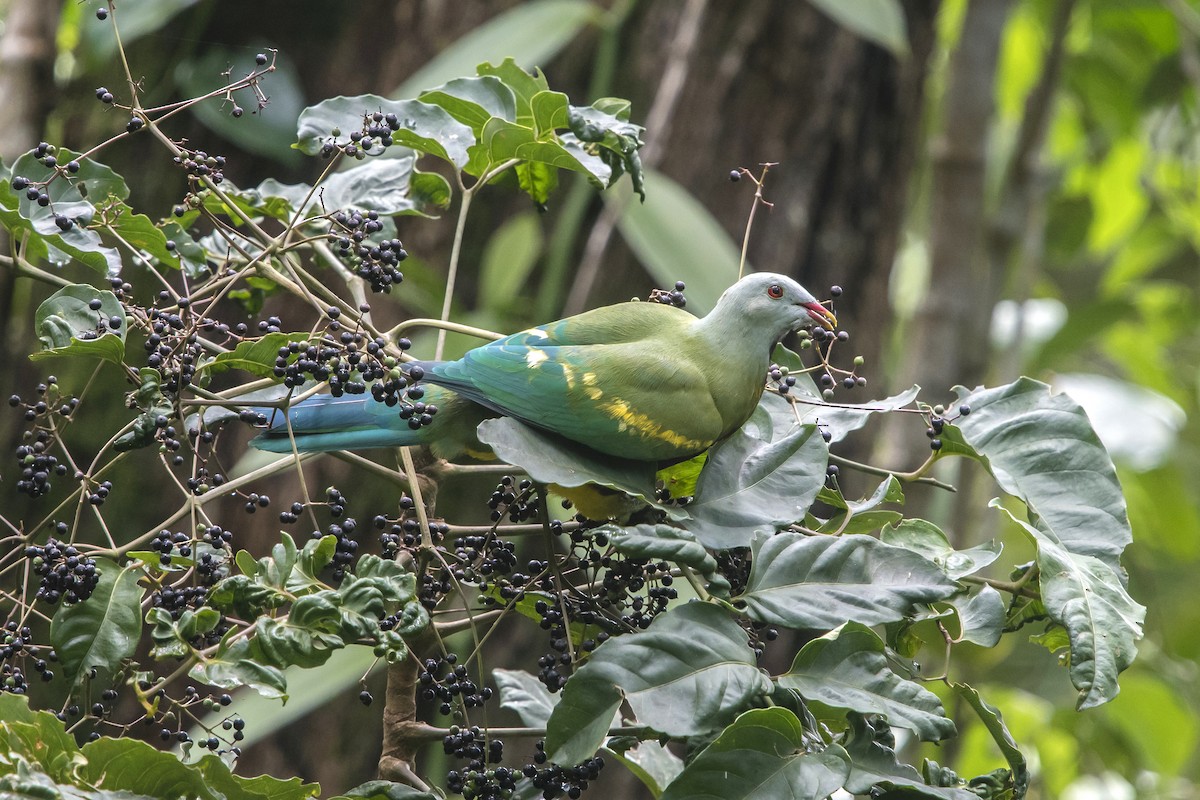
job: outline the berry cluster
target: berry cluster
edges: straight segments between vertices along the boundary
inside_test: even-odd
[[[942,405],[933,406],[929,420],[929,425],[925,432],[930,441],[930,448],[934,451],[940,451],[943,445],[941,437],[945,423],[970,414],[972,408],[967,404],[961,404],[958,408],[958,415],[947,419],[946,410]]]
[[[514,477],[505,475],[495,488],[488,501],[488,506],[491,511],[491,521],[497,522],[507,517],[513,523],[523,522],[536,518],[541,505],[541,498],[534,492],[532,481],[523,478],[513,490]]]
[[[537,766],[548,762],[543,741],[539,741],[536,746],[537,750],[533,758],[533,764],[526,765],[523,770],[523,774],[530,779],[534,787],[542,790],[542,796],[548,800],[563,794],[575,800],[588,788],[589,782],[595,780],[605,765],[604,758],[596,756],[577,765],[566,767],[551,763],[548,767],[541,768]]]
[[[52,605],[62,599],[67,605],[85,600],[90,597],[101,577],[93,559],[81,555],[74,545],[64,543],[52,537],[43,546],[31,545],[25,549],[25,557],[31,560],[34,573],[41,578],[36,597]]]
[[[443,750],[446,755],[468,760],[465,769],[451,769],[447,775],[447,787],[449,791],[461,794],[467,800],[502,800],[512,796],[519,774],[507,767],[488,768],[489,764],[499,763],[503,756],[503,742],[498,739],[487,740],[484,733],[477,725],[467,729],[451,726],[443,740]]]
[[[224,181],[223,170],[226,160],[224,156],[211,156],[203,150],[188,151],[184,150],[182,154],[174,157],[173,162],[185,170],[191,182],[206,178],[216,185]],[[103,100],[98,91],[98,97]]]
[[[0,691],[23,694],[27,691],[26,675],[21,667],[8,662],[18,659],[33,659],[33,670],[41,676],[44,682],[52,681],[55,673],[49,668],[47,661],[57,661],[57,654],[52,649],[45,658],[41,658],[41,648],[33,643],[31,627],[19,625],[16,620],[8,620],[0,634],[0,662],[5,662],[0,669]]]
[[[38,399],[29,404],[15,394],[9,397],[10,408],[21,409],[25,421],[33,424],[32,428],[24,433],[23,438],[26,443],[19,445],[14,451],[20,470],[20,476],[16,483],[17,490],[34,498],[40,497],[52,490],[51,475],[64,476],[68,471],[67,465],[60,462],[56,456],[47,452],[55,439],[56,421],[50,418],[52,414],[66,420],[78,406],[78,399],[73,397],[60,397],[56,378],[50,375],[45,382],[37,385],[36,392]]]
[[[653,289],[648,299],[651,303],[652,302],[683,308],[686,306],[686,299],[683,293],[686,287],[684,281],[677,281],[674,286],[674,290]]]
[[[429,658],[424,661],[417,677],[423,700],[440,700],[439,712],[445,716],[453,711],[452,703],[455,697],[459,697],[466,708],[479,707],[492,697],[493,692],[490,687],[479,687],[470,676],[466,666],[457,664],[457,654],[449,653],[439,658]]]
[[[336,246],[336,253],[351,265],[355,274],[367,281],[374,293],[388,293],[394,285],[402,283],[404,276],[397,266],[409,256],[399,239],[386,239],[374,244],[369,237],[383,230],[384,225],[376,211],[361,212],[352,210],[333,214],[330,235]]]
[[[341,581],[359,549],[359,542],[352,536],[358,524],[354,518],[347,518],[338,523],[331,524],[325,532],[314,530],[311,535],[315,540],[327,535],[336,536],[336,549],[331,561],[333,581]],[[334,487],[329,487],[326,492],[329,510],[332,517],[338,519],[344,515],[347,502],[341,492]],[[293,509],[299,504],[293,504]]]

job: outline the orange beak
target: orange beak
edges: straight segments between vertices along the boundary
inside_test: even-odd
[[[836,315],[822,305],[816,302],[803,304],[813,321],[826,329],[833,330],[837,324]]]

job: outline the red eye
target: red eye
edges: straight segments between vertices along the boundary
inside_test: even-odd
[[[768,286],[767,291],[768,296],[774,299],[782,298],[784,294],[784,290],[782,286],[778,284],[772,284]]]

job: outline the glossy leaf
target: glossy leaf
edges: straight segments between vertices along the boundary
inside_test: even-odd
[[[964,788],[935,786],[926,784],[916,769],[908,764],[899,762],[895,750],[884,743],[893,736],[883,722],[872,723],[871,719],[857,713],[851,713],[849,730],[844,745],[850,765],[850,774],[845,785],[846,790],[856,795],[871,795],[876,791],[887,797],[887,790],[896,790],[904,797],[923,797],[938,800],[978,800],[978,795]]]
[[[574,763],[591,756],[603,741],[599,721],[607,725],[622,693],[641,724],[674,736],[689,736],[716,730],[771,690],[770,683],[757,667],[745,633],[725,609],[706,603],[691,603],[660,614],[645,632],[612,638],[594,651],[590,659],[567,681],[562,699],[553,711],[547,731],[547,751],[557,763]],[[609,694],[605,687],[621,690],[619,694]]]
[[[626,750],[614,750],[611,746],[605,748],[606,754],[610,754],[631,772],[651,793],[655,798],[660,798],[664,790],[684,769],[684,761],[664,745],[656,741],[645,740]]]
[[[744,593],[739,599],[745,602],[748,614],[760,621],[805,630],[831,630],[848,621],[871,625],[897,621],[914,612],[916,605],[945,599],[958,592],[958,587],[929,561],[905,549],[893,547],[866,536],[828,537],[785,533],[759,538],[754,541],[752,571]]]
[[[717,573],[717,562],[704,546],[687,530],[666,525],[653,525],[643,524],[631,527],[622,527],[615,525],[607,525],[596,530],[604,532],[615,549],[633,558],[670,561],[693,569],[713,585],[710,590],[716,589],[719,593],[727,593],[729,588],[728,580]]]
[[[143,592],[137,581],[140,571],[121,569],[115,562],[97,557],[96,565],[100,578],[92,594],[85,600],[71,605],[63,604],[55,614],[51,627],[50,636],[68,682],[75,687],[92,668],[111,677],[120,667],[122,662],[134,654],[140,639],[142,627],[141,603]]]
[[[509,670],[496,668],[492,672],[499,694],[501,707],[506,708],[518,714],[523,725],[530,727],[544,727],[559,699],[548,691],[543,683],[534,676],[522,670]]]
[[[244,339],[228,352],[220,353],[211,360],[204,363],[197,371],[212,374],[218,374],[233,369],[241,370],[259,377],[272,377],[280,349],[285,348],[292,342],[307,342],[311,335],[307,333],[280,333],[268,333],[257,339]],[[288,358],[289,362],[294,361],[299,356],[294,354]]]
[[[869,627],[851,622],[806,644],[798,653],[788,672],[776,679],[779,685],[799,691],[805,700],[865,714],[883,714],[892,726],[910,729],[923,740],[938,740],[955,736],[956,730],[937,696],[913,681],[906,680],[890,669],[884,643]]]
[[[950,683],[951,687],[975,712],[1008,763],[1011,774],[1012,787],[1015,798],[1023,798],[1028,791],[1030,778],[1028,764],[1007,727],[999,710],[984,700],[976,689],[961,683]]]
[[[72,284],[57,291],[39,305],[34,317],[35,329],[43,350],[30,354],[32,360],[66,356],[81,356],[94,357],[120,364],[123,360],[126,329],[124,308],[111,291],[97,289],[88,284]],[[106,322],[113,316],[119,317],[121,324],[115,330]],[[99,301],[99,310],[91,310],[90,304]]]
[[[287,218],[302,206],[306,215],[351,208],[363,211],[375,211],[382,215],[424,214],[448,208],[452,191],[445,178],[433,172],[421,172],[415,169],[415,156],[408,155],[389,159],[372,158],[326,176],[316,193],[309,184],[283,184],[273,179],[266,179],[253,191],[268,203],[273,197],[285,200],[288,206]]]
[[[1079,555],[1068,551],[1044,524],[1031,525],[999,507],[1037,542],[1040,589],[1045,609],[1050,618],[1067,629],[1071,644],[1069,673],[1072,683],[1078,691],[1077,708],[1082,709],[1100,705],[1112,699],[1119,692],[1118,675],[1132,663],[1136,655],[1136,643],[1141,636],[1146,609],[1129,596],[1123,584],[1123,577],[1106,562],[1093,556]]]
[[[441,159],[461,168],[468,163],[467,149],[476,140],[471,128],[455,119],[444,108],[414,100],[389,100],[375,95],[367,94],[353,97],[335,97],[306,108],[299,116],[296,147],[310,155],[317,154],[325,142],[331,138],[343,143],[348,142],[350,133],[363,129],[363,116],[377,112],[395,114],[400,122],[399,129],[391,133],[395,143]]]
[[[907,519],[883,529],[880,538],[885,543],[913,551],[936,564],[952,579],[956,580],[984,569],[998,558],[1002,550],[1002,545],[994,540],[960,551],[954,550],[943,531],[932,523],[922,519]]]
[[[960,629],[959,639],[984,647],[994,647],[999,641],[1004,629],[1005,619],[1004,603],[998,591],[987,585],[966,599],[954,598],[951,602],[958,614]]]
[[[685,507],[692,519],[686,526],[705,547],[718,549],[747,546],[754,532],[771,532],[802,519],[824,482],[829,450],[814,426],[798,426],[787,402],[774,395],[767,394],[741,429],[711,449],[696,485],[694,500]]]
[[[287,699],[287,685],[283,671],[277,667],[262,663],[256,658],[258,654],[246,638],[232,640],[226,639],[214,655],[203,660],[190,670],[189,676],[194,680],[228,690],[248,686],[267,698]]]
[[[516,100],[513,92],[497,77],[484,75],[478,77],[453,79],[435,88],[422,92],[417,98],[422,102],[440,106],[458,121],[470,126],[478,138],[486,121],[493,117],[516,121]]]
[[[792,712],[782,708],[752,709],[741,715],[687,765],[683,771],[664,791],[661,800],[692,800],[700,798],[721,798],[725,800],[795,800],[824,798],[832,794],[844,784],[849,775],[849,764],[844,750],[835,744],[818,753],[808,753],[799,721]]]

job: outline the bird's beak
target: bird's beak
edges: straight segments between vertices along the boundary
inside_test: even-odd
[[[819,303],[814,302],[803,304],[812,320],[826,329],[833,330],[837,324],[836,316],[829,310]]]

